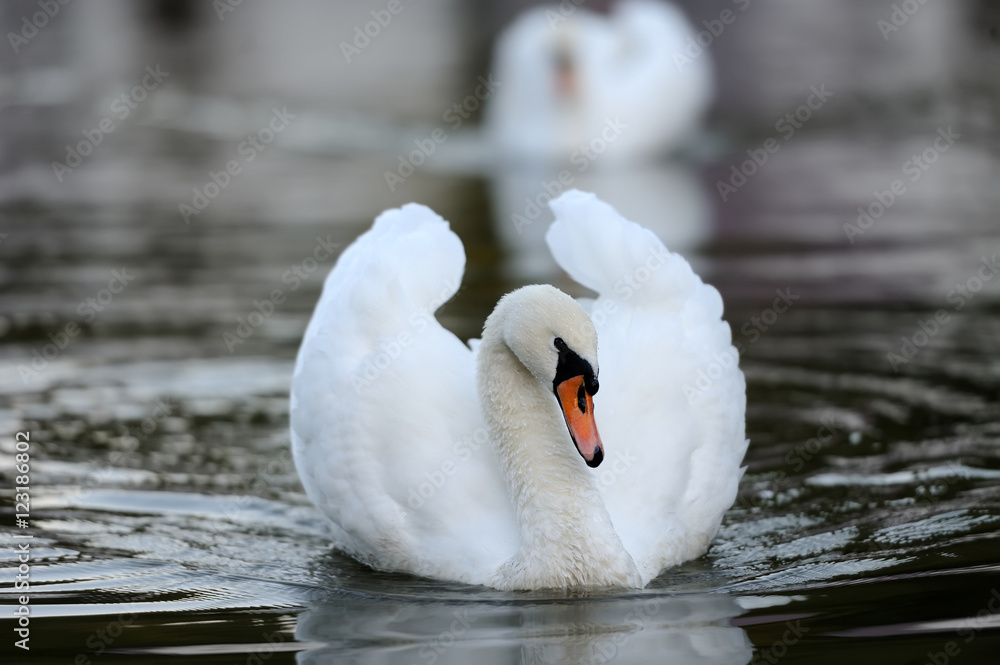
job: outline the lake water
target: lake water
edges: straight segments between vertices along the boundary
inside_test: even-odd
[[[575,186],[595,190],[653,229],[723,297],[748,384],[747,435],[752,440],[737,504],[728,513],[708,555],[662,574],[646,590],[603,594],[505,593],[370,570],[332,551],[320,515],[304,496],[288,451],[288,392],[292,361],[332,257],[370,225],[378,211],[415,199],[436,209],[462,238],[470,261],[458,296],[439,311],[440,320],[463,338],[474,337],[501,294],[530,281],[547,281],[584,295],[554,269],[540,238],[548,215],[516,234],[510,215],[538,196],[551,174],[468,167],[461,150],[419,169],[393,192],[384,180],[403,146],[423,129],[400,119],[378,129],[359,121],[356,133],[307,112],[188,224],[178,209],[236,154],[242,130],[268,121],[273,103],[252,105],[233,120],[222,100],[200,97],[178,85],[175,96],[156,98],[141,120],[108,138],[83,165],[58,182],[50,166],[67,142],[101,118],[104,97],[45,101],[47,75],[40,65],[25,68],[15,103],[3,109],[8,157],[0,186],[0,479],[15,486],[16,432],[30,432],[30,529],[17,529],[13,491],[0,496],[0,645],[6,663],[995,663],[1000,652],[1000,149],[995,82],[967,82],[905,100],[902,110],[874,105],[858,111],[860,94],[831,104],[723,201],[718,184],[747,158],[745,151],[777,135],[772,122],[780,114],[738,122],[723,113],[689,159],[628,170],[579,175]],[[15,648],[16,548],[30,534],[30,653]],[[267,319],[243,340],[240,321]],[[208,103],[216,125],[196,120]],[[388,146],[359,137],[366,126]]]

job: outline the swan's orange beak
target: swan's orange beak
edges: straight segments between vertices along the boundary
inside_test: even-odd
[[[555,82],[557,92],[560,97],[566,99],[570,99],[576,96],[577,90],[577,79],[576,74],[571,64],[567,61],[561,61],[557,63]]]
[[[556,385],[556,394],[571,436],[579,452],[589,467],[596,467],[603,461],[603,448],[594,417],[592,397],[584,386],[584,376],[580,375],[566,380]]]

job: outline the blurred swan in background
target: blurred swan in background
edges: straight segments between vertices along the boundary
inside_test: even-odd
[[[690,166],[662,158],[675,150],[692,146],[702,115],[714,97],[713,66],[707,51],[689,59],[688,46],[697,33],[679,8],[658,0],[622,0],[612,5],[611,15],[600,15],[571,3],[533,8],[516,19],[498,39],[494,52],[494,72],[501,83],[484,111],[485,132],[500,163],[491,171],[491,190],[496,232],[509,250],[504,260],[506,273],[538,280],[552,280],[560,271],[540,240],[552,219],[545,202],[570,187],[593,191],[629,218],[651,230],[673,250],[685,254],[710,237],[712,210],[706,190]]]
[[[696,33],[680,8],[658,0],[622,0],[613,6],[610,16],[602,16],[567,2],[526,11],[500,36],[494,51],[493,70],[501,84],[485,111],[485,124],[497,150],[508,159],[585,159],[586,148],[619,130],[601,161],[629,160],[666,152],[686,140],[713,98],[713,66],[706,51],[695,58],[686,58],[685,50]]]

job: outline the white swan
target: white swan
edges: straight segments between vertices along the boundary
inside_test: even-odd
[[[581,163],[619,161],[657,154],[676,147],[696,126],[714,96],[713,67],[707,51],[692,59],[687,55],[696,32],[680,9],[661,0],[622,0],[614,4],[610,17],[598,15],[570,2],[531,9],[516,19],[503,33],[494,48],[493,71],[500,84],[488,102],[483,120],[498,150],[508,158],[534,160],[567,159]]]
[[[605,587],[643,587],[663,569],[704,553],[736,494],[746,442],[744,435],[745,386],[716,289],[702,283],[682,257],[668,252],[652,233],[624,219],[596,197],[573,190],[550,202],[557,219],[546,237],[557,261],[576,281],[600,294],[583,305],[551,286],[527,286],[503,297],[487,320],[481,342],[469,348],[439,324],[431,314],[457,290],[466,262],[461,244],[446,222],[426,207],[414,204],[386,212],[341,257],[326,282],[298,355],[291,393],[291,435],[297,468],[309,497],[332,520],[335,546],[374,567],[506,589]]]

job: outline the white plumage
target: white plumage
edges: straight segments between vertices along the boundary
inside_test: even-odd
[[[567,159],[580,164],[599,158],[600,165],[663,153],[681,144],[696,127],[714,94],[713,67],[707,51],[691,59],[687,53],[697,33],[679,8],[662,0],[621,0],[613,5],[610,16],[601,16],[571,2],[529,10],[515,20],[500,37],[494,50],[493,71],[500,85],[487,104],[485,122],[499,151],[511,159]]]
[[[652,233],[624,219],[594,196],[571,190],[550,204],[557,218],[546,238],[557,261],[576,281],[600,294],[596,300],[583,302],[590,315],[553,287],[527,287],[505,297],[488,322],[482,345],[466,346],[434,319],[433,311],[456,292],[464,269],[464,250],[445,220],[416,203],[386,213],[342,255],[327,281],[299,351],[291,393],[292,444],[298,469],[309,498],[332,520],[335,546],[376,568],[504,588],[644,586],[663,569],[704,553],[736,495],[744,451],[745,386],[716,289],[702,283],[682,257],[668,252]],[[551,339],[559,336],[599,373],[600,387],[592,409],[604,448],[604,463],[590,469],[576,450],[552,390],[556,359]]]

